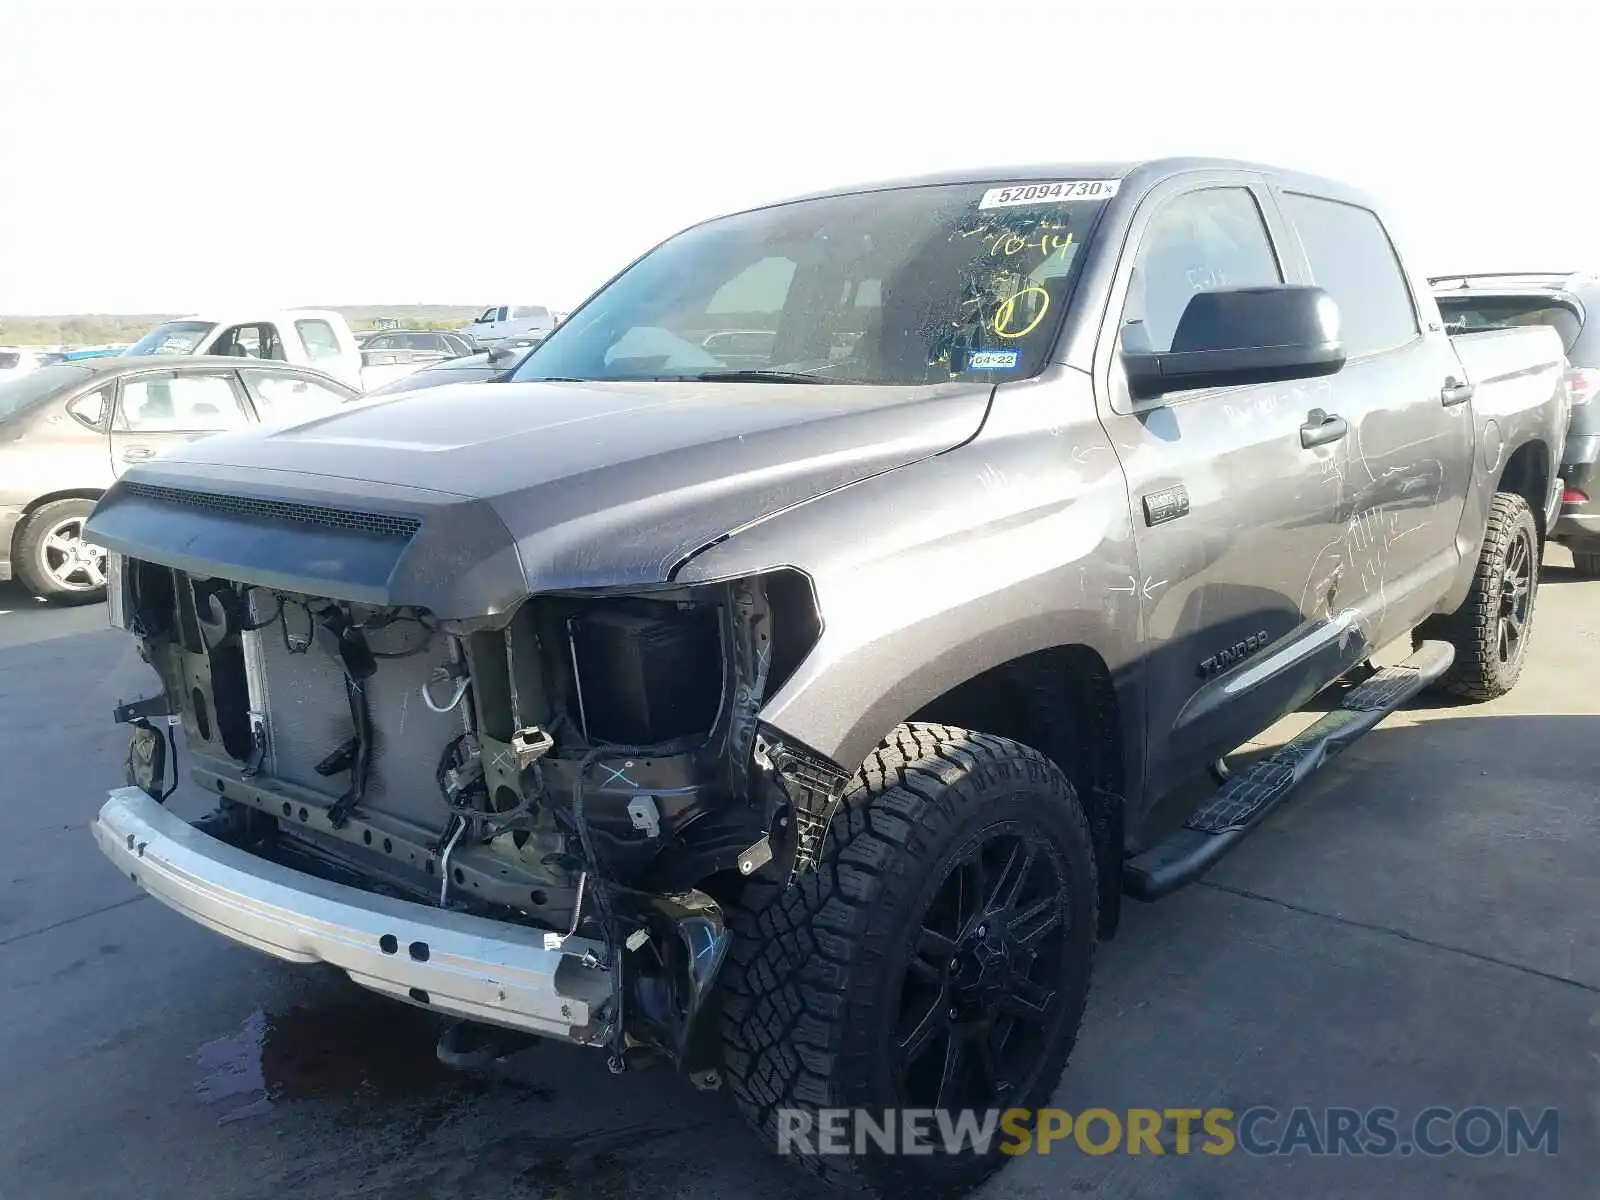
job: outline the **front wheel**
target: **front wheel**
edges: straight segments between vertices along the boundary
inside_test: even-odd
[[[1003,1164],[1007,1133],[989,1118],[1010,1108],[1036,1109],[1052,1095],[1073,1046],[1086,1002],[1096,935],[1095,859],[1087,821],[1068,778],[1040,753],[1010,740],[937,725],[907,724],[879,746],[856,777],[830,832],[819,868],[755,913],[740,916],[723,982],[724,1059],[730,1090],[744,1115],[773,1147],[833,1183],[895,1198],[965,1193]],[[933,1153],[885,1153],[876,1138],[888,1118],[913,1110],[944,1112],[922,1132]],[[994,1128],[988,1145],[945,1145],[940,1127],[959,1129],[964,1109]],[[894,1128],[898,1149],[915,1135],[902,1123]],[[842,1121],[845,1153],[828,1153]]]
[[[95,503],[86,499],[66,499],[42,505],[26,518],[17,536],[15,570],[18,580],[35,595],[43,599],[60,603],[84,603],[104,598],[106,582],[105,550],[84,541],[84,527]]]
[[[1454,663],[1436,685],[1439,690],[1471,700],[1490,700],[1508,693],[1518,682],[1526,657],[1540,575],[1540,545],[1537,524],[1524,497],[1503,491],[1493,497],[1488,525],[1470,592],[1462,606],[1453,613],[1428,619],[1415,633],[1416,643],[1433,638],[1448,641],[1455,649]]]

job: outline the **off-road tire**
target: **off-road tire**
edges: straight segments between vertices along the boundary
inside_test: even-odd
[[[1429,618],[1414,633],[1414,644],[1430,639],[1447,641],[1456,649],[1453,664],[1434,686],[1437,691],[1472,701],[1487,701],[1506,694],[1516,685],[1524,665],[1534,617],[1540,573],[1540,541],[1537,524],[1525,498],[1502,491],[1492,499],[1487,529],[1469,595],[1461,607],[1452,613]],[[1528,561],[1528,593],[1525,619],[1515,652],[1503,661],[1499,649],[1502,606],[1505,600],[1505,577],[1508,557],[1522,541]]]
[[[17,581],[33,595],[50,602],[62,605],[94,603],[104,599],[104,587],[76,589],[62,587],[48,573],[43,542],[51,531],[68,519],[85,520],[94,508],[94,500],[72,498],[44,504],[26,517],[17,532],[14,543],[13,568]]]
[[[1600,578],[1600,552],[1587,552],[1573,551],[1574,572],[1580,577],[1586,579]]]
[[[724,1077],[740,1112],[772,1148],[781,1149],[779,1110],[864,1109],[880,1120],[883,1110],[903,1107],[891,1079],[888,1046],[898,1016],[907,960],[928,904],[963,855],[994,836],[1036,836],[1060,879],[1062,987],[1053,1020],[1037,1034],[1045,1048],[1007,1106],[1035,1109],[1046,1103],[1060,1080],[1080,1026],[1096,941],[1095,857],[1088,822],[1067,776],[1036,750],[1006,739],[933,724],[905,724],[880,745],[857,772],[830,829],[819,868],[756,911],[738,907],[729,915],[735,936],[723,974]],[[790,1160],[838,1187],[889,1197],[929,1197],[964,1194],[1005,1163],[999,1130],[987,1154],[881,1155],[786,1155]]]

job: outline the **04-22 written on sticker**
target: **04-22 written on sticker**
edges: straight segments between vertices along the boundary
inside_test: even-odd
[[[1026,183],[988,189],[983,195],[978,206],[980,210],[1023,205],[1106,200],[1116,196],[1120,180],[1111,179]]]
[[[1020,353],[1016,351],[986,350],[974,351],[970,356],[968,362],[968,370],[1011,370],[1016,368],[1020,358]]]

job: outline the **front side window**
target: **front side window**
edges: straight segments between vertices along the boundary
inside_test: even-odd
[[[1030,376],[1044,367],[1068,304],[1082,252],[1112,189],[1076,192],[1068,183],[1001,187],[982,183],[908,187],[804,200],[713,220],[678,235],[648,254],[549,334],[516,371],[514,379],[650,380],[767,378],[825,383],[923,385],[961,379],[994,381]]]
[[[1409,287],[1389,238],[1377,215],[1364,207],[1293,193],[1284,195],[1284,208],[1299,234],[1315,282],[1330,294],[1340,309],[1341,338],[1347,357],[1356,358],[1398,348],[1421,335]]]
[[[1123,313],[1123,347],[1159,353],[1171,350],[1173,337],[1188,302],[1198,291],[1282,283],[1282,275],[1261,211],[1248,188],[1219,186],[1186,193],[1166,202],[1144,230],[1137,249]]]
[[[263,421],[276,421],[311,416],[326,412],[346,402],[350,397],[320,382],[273,371],[256,371],[245,369],[241,373],[255,399]]]
[[[295,321],[295,328],[300,337],[310,362],[315,363],[339,359],[343,353],[339,340],[333,328],[327,321],[319,319],[300,319]]]
[[[286,357],[277,327],[269,322],[231,327],[220,334],[211,352],[218,355],[254,358],[277,361],[285,361]]]
[[[245,422],[232,383],[223,375],[133,377],[123,382],[116,429],[134,433],[187,432],[213,432],[241,427]]]
[[[137,341],[123,353],[128,356],[187,355],[196,353],[197,349],[216,326],[213,322],[174,321],[159,325]]]

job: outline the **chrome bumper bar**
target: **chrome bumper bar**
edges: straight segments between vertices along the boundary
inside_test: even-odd
[[[92,827],[102,852],[149,894],[191,919],[235,941],[295,963],[325,962],[344,970],[358,984],[397,999],[461,1017],[578,1043],[596,1042],[595,1011],[611,992],[610,974],[602,967],[584,965],[585,952],[602,955],[599,943],[574,937],[560,939],[560,948],[546,948],[547,935],[538,930],[376,895],[308,875],[260,858],[200,832],[135,787],[112,790]]]

